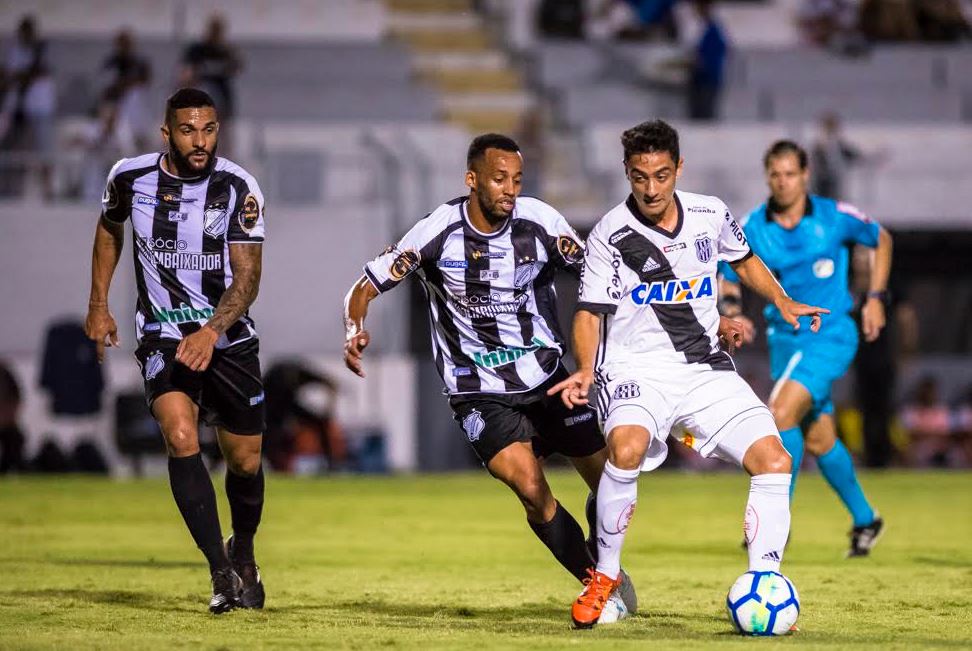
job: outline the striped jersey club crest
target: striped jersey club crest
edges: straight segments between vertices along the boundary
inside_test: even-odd
[[[700,262],[706,263],[711,259],[713,254],[712,241],[709,237],[702,237],[695,240],[695,247],[697,256]]]

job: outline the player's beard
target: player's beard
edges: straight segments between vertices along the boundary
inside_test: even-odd
[[[218,142],[214,144],[212,151],[205,151],[208,155],[208,159],[205,167],[201,170],[197,170],[189,164],[188,156],[198,151],[204,151],[206,150],[194,149],[185,157],[178,150],[172,137],[170,135],[167,156],[174,167],[178,176],[184,178],[199,178],[210,175],[215,164]]]
[[[484,196],[477,191],[476,196],[481,212],[490,223],[496,225],[502,223],[512,215],[512,209],[509,214],[505,212],[497,205],[498,201],[491,204],[488,203],[488,198]],[[514,199],[514,209],[515,207],[515,197]]]

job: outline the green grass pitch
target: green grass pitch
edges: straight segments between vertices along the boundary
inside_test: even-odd
[[[972,648],[972,474],[891,473],[863,475],[864,486],[889,526],[871,559],[843,560],[849,518],[819,476],[802,476],[794,507],[793,537],[783,568],[802,594],[801,632],[775,641],[734,636],[724,610],[725,592],[747,564],[739,545],[748,481],[742,474],[648,474],[641,477],[639,507],[627,539],[623,562],[639,589],[641,613],[618,624],[580,632],[569,628],[569,605],[579,589],[529,531],[514,495],[484,473],[417,477],[344,477],[319,481],[268,477],[268,501],[256,547],[269,597],[263,612],[237,611],[217,618],[207,613],[208,574],[183,525],[164,480],[118,482],[72,478],[25,478],[0,481],[0,649],[41,648],[391,648],[644,649],[793,646],[824,649]],[[556,495],[581,520],[585,492],[578,477],[560,470],[550,475]],[[229,507],[219,498],[225,532]]]

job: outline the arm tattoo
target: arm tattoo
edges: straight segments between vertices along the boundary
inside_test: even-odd
[[[262,244],[229,244],[230,265],[233,273],[233,280],[222,296],[211,319],[206,324],[221,335],[244,314],[252,304],[257,296],[262,270]]]

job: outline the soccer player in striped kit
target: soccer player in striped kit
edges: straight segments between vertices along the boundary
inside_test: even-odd
[[[247,312],[257,295],[261,276],[264,233],[264,200],[256,180],[240,166],[216,155],[219,125],[212,99],[200,90],[183,88],[168,99],[161,131],[167,150],[121,160],[110,170],[94,242],[92,277],[86,332],[96,343],[99,360],[103,360],[105,347],[119,345],[116,323],[108,308],[109,287],[123,247],[125,222],[131,220],[137,297],[136,310],[137,360],[142,371],[147,401],[165,437],[171,491],[190,533],[209,563],[213,590],[209,611],[220,614],[236,607],[263,608],[265,596],[253,550],[253,540],[262,515],[264,488],[261,455],[264,409],[257,331]],[[227,464],[225,486],[232,516],[233,536],[223,543],[214,489],[198,446],[199,417],[216,428],[219,444]]]

